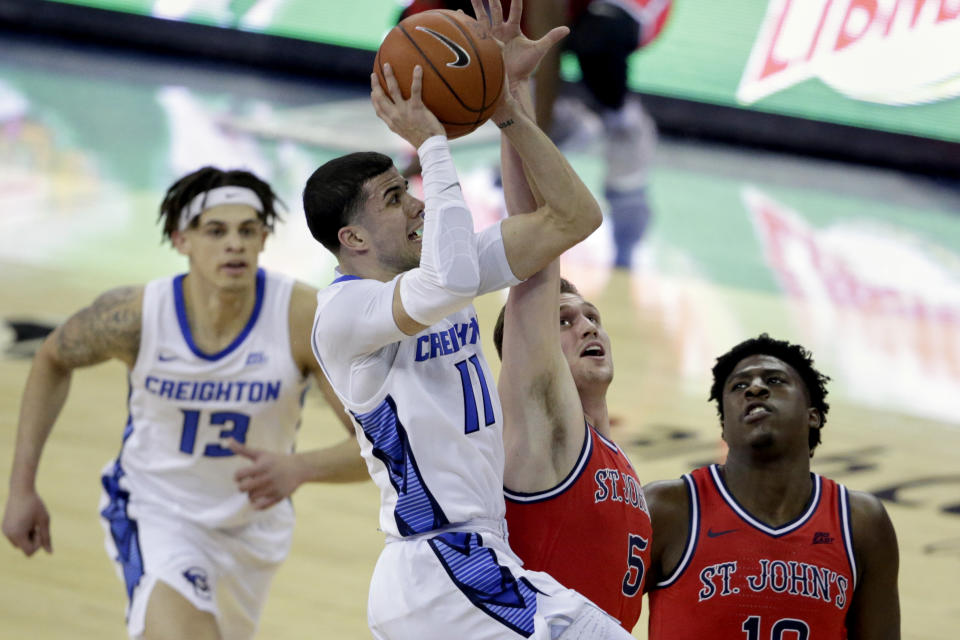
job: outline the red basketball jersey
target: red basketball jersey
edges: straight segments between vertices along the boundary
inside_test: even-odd
[[[850,527],[850,514],[846,487],[813,473],[813,491],[808,506],[799,518],[775,529],[761,522],[739,505],[727,488],[717,464],[684,475],[691,504],[691,522],[684,553],[677,569],[650,592],[649,640],[769,640],[841,640],[846,638],[845,618],[855,586],[856,571]]]
[[[641,611],[643,586],[650,557],[651,524],[641,484],[629,460],[616,444],[603,437],[591,426],[587,425],[582,451],[571,473],[557,486],[550,490],[529,494],[505,491],[510,546],[524,562],[526,568],[547,572],[568,588],[577,590],[619,621],[628,632],[635,625]]]

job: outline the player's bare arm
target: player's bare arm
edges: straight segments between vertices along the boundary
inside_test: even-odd
[[[54,331],[37,354],[48,359],[51,364],[63,369],[73,369],[93,365],[112,358],[120,360],[130,367],[134,366],[139,348],[143,291],[143,287],[123,287],[108,291],[97,298],[90,306],[80,310]]]
[[[353,424],[314,355],[310,344],[310,340],[316,309],[316,289],[297,282],[291,296],[291,340],[296,362],[303,363],[304,371],[313,377],[331,410],[346,433],[345,439],[330,447],[298,454],[301,458],[306,471],[300,482],[352,482],[369,480],[369,476],[360,454]]]
[[[480,26],[490,25],[491,34],[502,42],[509,91],[505,91],[493,118],[524,163],[532,190],[543,197],[543,203],[537,210],[526,216],[510,218],[503,223],[504,244],[510,266],[517,278],[525,279],[538,272],[565,250],[584,239],[600,225],[602,218],[600,207],[589,190],[556,147],[536,124],[515,94],[525,97],[526,89],[522,84],[544,54],[568,32],[565,28],[555,29],[536,42],[529,41],[520,30],[521,3],[511,3],[511,15],[504,21],[500,3],[496,0],[490,3],[489,17],[480,2],[472,2]]]
[[[41,548],[52,551],[48,513],[36,490],[35,481],[43,448],[67,397],[73,369],[93,365],[115,357],[132,367],[138,353],[141,323],[142,287],[127,287],[111,290],[101,295],[89,306],[76,313],[47,337],[35,356],[22,397],[15,451],[10,480],[10,491],[3,519],[3,531],[12,544],[29,556]]]
[[[498,386],[504,410],[504,437],[507,459],[505,469],[504,485],[514,491],[531,492],[548,489],[559,484],[572,468],[580,452],[584,434],[584,414],[574,380],[560,346],[560,270],[558,260],[554,261],[522,283],[511,288],[505,308],[502,366]],[[531,188],[521,159],[507,139],[501,138],[501,156],[503,183],[508,215],[523,215],[536,210],[543,199]],[[512,61],[505,50],[505,61],[508,71],[529,75],[537,63],[528,58]],[[524,75],[517,98],[528,116],[532,113],[529,84]]]
[[[850,640],[900,640],[900,612],[898,586],[899,553],[896,535],[891,521],[880,500],[871,494],[850,490],[849,495],[854,552],[857,564],[857,585],[847,617],[847,626]]]
[[[651,564],[646,582],[647,591],[671,574],[680,563],[690,533],[689,512],[689,497],[684,479],[673,479],[651,483],[643,487],[652,523],[653,531],[651,558]]]

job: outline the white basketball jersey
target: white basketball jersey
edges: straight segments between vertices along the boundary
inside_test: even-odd
[[[353,418],[364,459],[381,494],[380,527],[385,533],[403,537],[429,532],[448,525],[479,520],[500,520],[504,517],[502,415],[495,380],[482,354],[480,331],[474,306],[466,307],[414,336],[405,336],[396,328],[391,311],[392,292],[396,281],[387,283],[345,276],[319,293],[317,316],[313,333],[314,351],[329,380]],[[380,336],[394,336],[395,341],[365,354],[346,359],[344,342],[361,343],[378,331]]]
[[[121,488],[130,492],[131,516],[140,507],[167,512],[210,527],[231,527],[249,522],[261,516],[250,507],[247,495],[238,490],[233,473],[251,463],[225,447],[229,437],[256,448],[281,453],[292,452],[307,383],[291,355],[288,316],[293,281],[289,278],[259,270],[256,279],[256,302],[247,325],[230,345],[215,355],[201,352],[194,343],[186,314],[182,285],[184,275],[148,282],[144,292],[139,356],[130,374],[129,415],[118,463]],[[276,517],[276,509],[293,513],[288,500],[269,510]]]

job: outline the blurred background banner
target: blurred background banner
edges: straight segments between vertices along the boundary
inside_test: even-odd
[[[662,129],[795,151],[896,166],[930,173],[960,175],[960,2],[953,0],[688,0],[674,3],[663,32],[635,55],[630,67],[630,88],[646,96],[648,108]],[[374,50],[396,20],[403,3],[397,0],[355,0],[348,3],[308,0],[0,0],[0,20],[91,36],[140,42],[174,48],[190,53],[356,79],[368,74]],[[580,75],[574,57],[567,55],[563,67],[565,80],[576,81]]]

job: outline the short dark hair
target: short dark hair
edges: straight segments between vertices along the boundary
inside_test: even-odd
[[[764,333],[757,337],[746,340],[733,347],[730,351],[718,357],[712,370],[713,380],[709,400],[716,400],[719,417],[722,421],[724,417],[722,400],[725,383],[738,363],[749,356],[758,355],[772,356],[791,366],[799,375],[807,389],[811,404],[820,414],[820,429],[810,428],[808,443],[811,453],[821,441],[821,431],[826,422],[829,405],[825,400],[827,394],[826,383],[831,379],[817,370],[814,366],[812,354],[802,346],[771,338],[768,334]]]
[[[180,178],[168,189],[160,206],[158,220],[162,222],[164,238],[170,240],[174,231],[178,229],[181,212],[197,195],[221,186],[236,186],[248,188],[255,192],[261,201],[263,211],[258,213],[258,217],[269,231],[273,230],[275,222],[280,219],[276,204],[286,207],[267,183],[249,171],[238,169],[224,170],[211,166],[205,166]],[[198,225],[199,216],[189,223],[193,226]]]
[[[505,305],[501,308],[494,330],[493,337],[498,356],[502,361],[502,349],[504,325],[505,313]],[[560,290],[561,294],[568,294],[581,295],[577,288],[568,279],[560,278]]]
[[[303,192],[303,203],[307,224],[314,238],[335,255],[339,254],[340,245],[338,235],[340,229],[350,223],[361,205],[365,196],[363,186],[368,180],[389,170],[394,165],[390,157],[376,152],[355,152],[331,160],[320,166],[308,179]]]

